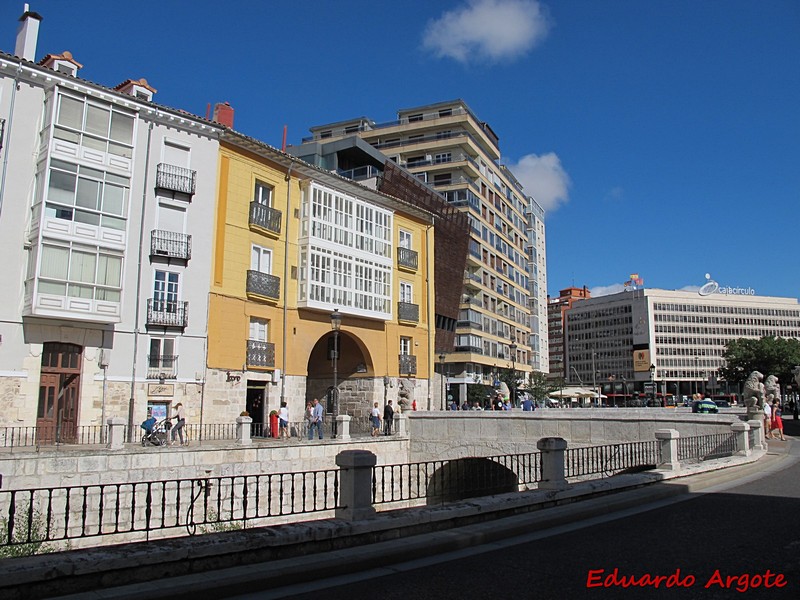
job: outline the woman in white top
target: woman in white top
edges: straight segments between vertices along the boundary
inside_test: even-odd
[[[381,423],[379,406],[378,402],[375,402],[371,412],[370,418],[372,427],[372,432],[371,434],[373,437],[379,435]]]
[[[282,401],[281,404],[278,415],[279,419],[279,431],[280,437],[286,437],[287,439],[290,437],[288,425],[289,421],[289,415],[286,401]]]
[[[184,441],[183,429],[185,425],[185,412],[182,403],[178,403],[175,407],[175,414],[173,418],[176,419],[176,423],[171,432],[171,443],[175,443],[176,434],[179,436],[181,445],[188,445],[188,440]]]

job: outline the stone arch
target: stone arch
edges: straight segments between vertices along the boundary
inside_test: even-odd
[[[447,462],[434,472],[428,483],[426,496],[428,505],[438,504],[491,495],[513,492],[519,491],[519,480],[517,475],[510,469],[489,458],[470,457],[452,460]]]
[[[336,363],[336,385],[339,395],[339,414],[348,414],[352,416],[362,416],[367,414],[375,393],[376,385],[375,371],[371,353],[362,340],[351,332],[340,331],[338,338],[339,357]],[[316,397],[325,405],[334,382],[333,355],[333,332],[322,336],[315,344],[309,356],[307,368],[306,402]],[[328,412],[332,412],[332,407],[326,406]]]

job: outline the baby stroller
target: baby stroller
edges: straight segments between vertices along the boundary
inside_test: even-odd
[[[162,446],[166,444],[168,440],[169,431],[171,428],[171,423],[168,418],[157,422],[153,416],[142,423],[141,427],[144,431],[141,441],[142,446],[152,445],[157,446]]]

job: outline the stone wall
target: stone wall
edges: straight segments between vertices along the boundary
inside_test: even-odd
[[[740,421],[739,412],[723,413],[714,415],[698,414],[671,409],[647,408],[643,409],[548,409],[526,412],[516,410],[508,412],[483,411],[421,412],[409,413],[410,456],[413,461],[535,452],[537,440],[547,437],[562,437],[572,446],[655,440],[656,429],[676,429],[682,437],[730,432],[731,423]]]

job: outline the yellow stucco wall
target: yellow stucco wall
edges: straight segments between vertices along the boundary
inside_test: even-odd
[[[286,182],[287,169],[263,156],[222,143],[220,153],[217,221],[214,228],[214,262],[210,297],[208,366],[213,369],[240,371],[244,369],[250,317],[257,317],[269,321],[268,341],[275,344],[275,367],[288,375],[306,376],[310,370],[324,371],[330,367],[323,353],[312,356],[315,346],[326,341],[331,334],[330,313],[297,308],[297,274],[299,251],[298,243],[302,192],[301,180],[295,172]],[[348,347],[352,350],[351,357],[363,355],[367,373],[351,373],[356,377],[399,377],[400,336],[412,338],[412,352],[417,358],[417,379],[428,379],[433,335],[427,324],[433,317],[432,303],[433,299],[432,230],[420,219],[395,211],[394,216],[394,263],[396,267],[396,247],[400,229],[412,232],[413,247],[420,255],[416,272],[393,270],[393,304],[395,314],[401,280],[413,283],[414,303],[419,305],[419,324],[404,324],[393,321],[385,322],[344,315],[342,322],[342,373],[347,373],[357,365],[347,365]],[[281,278],[280,298],[276,303],[248,299],[245,288],[253,243],[272,250],[272,274]],[[249,209],[257,179],[274,187],[272,207],[282,212],[281,233],[277,236],[253,230],[249,225]]]

